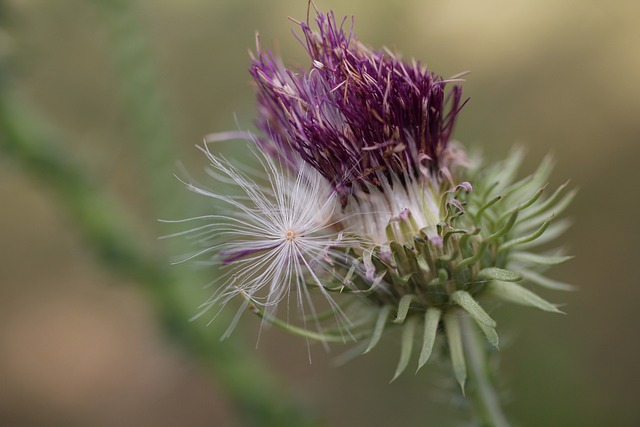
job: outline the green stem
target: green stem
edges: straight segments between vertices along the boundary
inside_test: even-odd
[[[489,377],[489,369],[486,358],[487,347],[485,341],[480,338],[471,318],[466,316],[461,318],[462,335],[469,368],[469,380],[468,397],[473,405],[481,427],[509,427],[510,425],[505,416],[502,410],[498,396]]]
[[[155,59],[140,16],[138,1],[124,0],[89,0],[100,13],[111,49],[123,108],[134,139],[134,146],[146,177],[146,182],[156,213],[163,217],[179,216],[182,203],[178,202],[185,192],[174,192],[170,194],[166,193],[181,186],[175,185],[173,174],[177,157],[175,153],[176,141],[174,134],[174,122],[168,113],[162,86],[158,82]]]
[[[46,183],[67,211],[72,223],[105,265],[142,289],[150,299],[167,336],[179,343],[214,376],[237,409],[237,413],[249,426],[317,426],[318,422],[295,403],[295,399],[285,395],[277,381],[262,364],[247,355],[249,351],[237,340],[218,341],[224,321],[207,326],[189,321],[196,304],[184,277],[179,277],[159,259],[141,248],[135,232],[127,227],[124,213],[114,201],[109,198],[80,166],[71,160],[73,156],[47,132],[40,129],[41,119],[33,115],[5,90],[0,92],[0,153],[15,161],[28,173]]]

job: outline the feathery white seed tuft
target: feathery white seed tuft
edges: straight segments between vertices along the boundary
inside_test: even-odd
[[[231,183],[241,190],[241,195],[233,196],[211,191],[188,184],[189,189],[223,203],[233,212],[228,215],[209,215],[190,219],[210,221],[204,225],[179,234],[189,234],[205,247],[187,259],[213,253],[212,262],[221,265],[223,273],[217,281],[216,291],[202,306],[201,315],[214,305],[224,305],[234,297],[241,296],[245,298],[244,310],[250,301],[263,309],[267,317],[275,317],[277,307],[283,303],[288,307],[293,304],[303,316],[307,309],[314,318],[316,313],[309,288],[319,289],[340,323],[349,323],[344,314],[325,289],[326,283],[335,280],[334,264],[345,258],[344,251],[340,256],[335,249],[358,245],[355,240],[345,237],[334,219],[340,206],[336,196],[324,178],[315,170],[302,162],[296,173],[291,172],[271,157],[255,152],[266,177],[266,184],[261,185],[229,161],[211,154],[206,145],[200,149],[207,155],[213,169],[209,172],[218,182]],[[228,332],[233,329],[239,316],[237,315]]]

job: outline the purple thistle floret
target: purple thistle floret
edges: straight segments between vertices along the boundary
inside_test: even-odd
[[[446,80],[425,68],[418,61],[404,62],[387,50],[374,51],[358,42],[350,28],[345,32],[346,17],[338,27],[331,11],[326,15],[319,13],[316,20],[320,32],[313,31],[307,23],[300,23],[303,36],[300,40],[306,48],[312,62],[311,70],[297,73],[287,68],[272,53],[258,50],[250,69],[258,87],[257,96],[260,118],[257,124],[265,136],[258,141],[266,152],[285,154],[296,152],[324,176],[338,193],[344,208],[350,196],[360,191],[368,192],[372,185],[381,189],[381,180],[386,180],[391,186],[396,179],[404,184],[408,180],[436,177],[455,163],[449,155],[449,144],[457,115],[465,103],[461,101],[461,87],[454,84],[448,92],[444,87],[455,80]]]

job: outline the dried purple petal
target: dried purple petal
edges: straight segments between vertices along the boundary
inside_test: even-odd
[[[307,23],[300,23],[303,36],[302,40],[313,64],[311,70],[295,72],[287,68],[269,52],[258,50],[250,70],[258,86],[259,126],[265,136],[259,140],[262,148],[269,152],[296,152],[323,175],[340,195],[343,206],[355,191],[369,191],[371,185],[381,187],[380,178],[392,185],[396,176],[404,184],[407,180],[437,177],[437,172],[455,165],[455,157],[447,154],[457,114],[463,106],[460,85],[453,85],[447,93],[445,86],[453,80],[445,80],[415,61],[404,62],[388,50],[374,51],[359,43],[353,34],[351,25],[345,30],[346,19],[338,26],[331,12],[326,15],[319,13],[316,20],[320,32],[313,31]]]

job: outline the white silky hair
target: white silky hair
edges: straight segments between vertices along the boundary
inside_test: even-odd
[[[346,258],[343,248],[357,246],[357,240],[344,236],[341,225],[336,221],[340,207],[338,197],[320,173],[300,160],[296,172],[267,155],[252,149],[261,166],[250,174],[223,157],[212,154],[206,144],[200,148],[211,163],[210,175],[220,183],[234,185],[239,195],[229,195],[185,183],[191,191],[214,199],[226,208],[227,213],[201,216],[176,222],[205,221],[204,225],[167,236],[188,235],[204,248],[179,262],[210,255],[210,263],[221,265],[221,273],[214,283],[217,289],[202,305],[198,317],[209,311],[212,306],[223,306],[233,298],[240,296],[245,300],[224,336],[229,335],[237,323],[242,312],[251,304],[258,306],[268,318],[275,317],[278,307],[284,304],[288,315],[290,306],[294,304],[306,324],[305,311],[312,320],[318,316],[310,290],[318,289],[341,324],[348,326],[350,322],[326,289],[327,281],[342,280],[335,273],[335,261]],[[317,330],[322,331],[319,322],[315,321]],[[255,174],[263,179],[251,178]]]
[[[405,178],[404,183],[395,174],[390,182],[384,177],[380,176],[381,188],[370,185],[367,192],[360,192],[356,194],[357,201],[352,199],[345,209],[343,215],[342,223],[345,228],[352,230],[372,245],[380,245],[385,243],[389,240],[386,231],[387,225],[396,220],[405,212],[409,213],[414,221],[416,229],[412,231],[416,234],[422,229],[434,234],[436,226],[440,220],[440,209],[439,204],[440,192],[437,181],[425,179],[421,180]]]
[[[386,226],[408,210],[419,229],[435,227],[439,219],[438,190],[430,181],[411,180],[405,177],[404,183],[396,176],[391,183],[382,178],[383,188],[372,187],[365,193],[355,195],[343,210],[338,195],[322,174],[301,159],[288,158],[281,161],[255,148],[250,149],[259,164],[252,169],[212,153],[206,143],[199,148],[207,157],[211,167],[207,172],[216,183],[216,191],[184,182],[192,192],[217,200],[216,213],[186,219],[174,222],[201,222],[199,226],[167,236],[187,236],[201,248],[178,262],[195,259],[220,266],[219,275],[211,284],[215,289],[211,296],[202,304],[196,318],[210,312],[213,307],[219,307],[212,317],[211,322],[228,302],[239,297],[243,302],[222,338],[227,337],[234,329],[242,313],[252,304],[263,313],[263,324],[269,324],[282,308],[288,321],[291,308],[295,307],[307,330],[309,326],[323,333],[315,304],[322,303],[332,312],[341,331],[349,331],[352,324],[327,288],[334,285],[350,287],[350,280],[343,276],[355,260],[347,253],[349,248],[370,249],[387,241]],[[373,281],[382,291],[385,287],[381,277]],[[222,192],[221,185],[233,191],[233,195]],[[311,293],[318,293],[324,297],[318,300]]]

